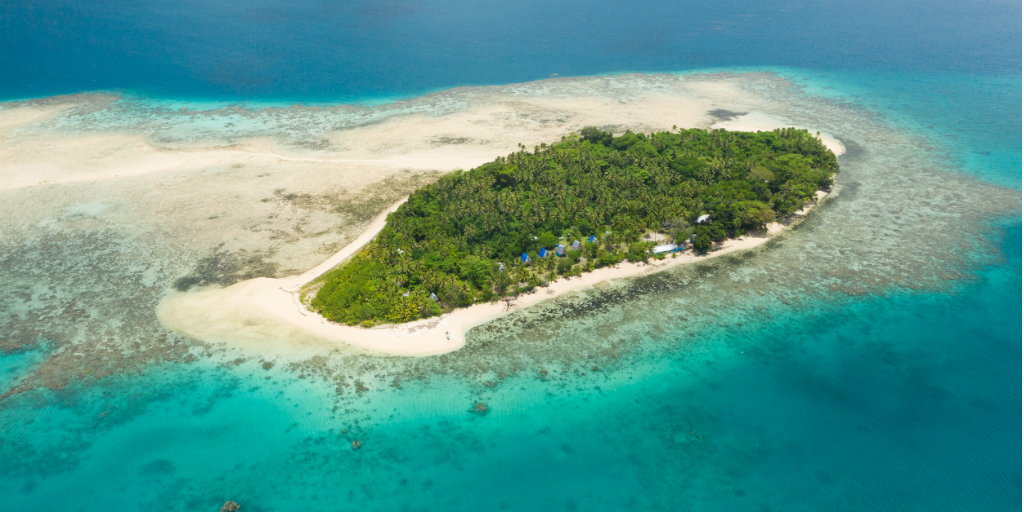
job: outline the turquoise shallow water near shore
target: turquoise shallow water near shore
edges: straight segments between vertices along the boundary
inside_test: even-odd
[[[229,496],[258,510],[288,510],[302,507],[394,509],[649,509],[922,510],[989,510],[1009,508],[1019,497],[1015,428],[1020,403],[1018,355],[1021,227],[1020,223],[996,229],[1006,262],[979,270],[971,281],[942,294],[899,293],[859,301],[847,307],[741,315],[689,337],[669,325],[658,345],[671,346],[594,372],[588,362],[543,376],[532,369],[508,377],[492,389],[437,375],[335,406],[331,387],[272,371],[269,383],[257,364],[180,366],[128,379],[122,377],[4,410],[5,435],[41,449],[20,451],[21,460],[4,459],[4,495],[20,510],[44,509],[56,494],[86,510],[152,508],[205,511]],[[491,411],[484,417],[468,412],[474,401],[485,399]],[[349,447],[355,438],[365,444],[356,452]]]
[[[237,359],[187,344],[152,321],[155,300],[176,276],[127,267],[120,255],[146,254],[111,227],[69,224],[59,237],[21,240],[15,232],[0,232],[0,336],[27,341],[24,347],[0,354],[0,380],[6,393],[43,367],[59,385],[13,394],[0,401],[0,495],[9,510],[215,510],[228,498],[250,510],[1018,510],[1020,502],[1021,328],[1021,220],[1019,214],[991,215],[979,229],[965,206],[931,209],[927,203],[881,204],[869,192],[872,164],[897,174],[923,158],[965,185],[974,180],[1021,191],[1020,4],[985,1],[968,10],[955,4],[867,3],[789,9],[781,3],[634,7],[554,6],[547,17],[510,12],[516,6],[398,3],[260,5],[248,9],[210,1],[177,18],[143,3],[88,6],[66,1],[4,3],[5,42],[26,51],[0,54],[0,97],[11,99],[113,87],[136,95],[134,111],[220,106],[254,99],[270,103],[362,101],[371,104],[468,83],[507,83],[567,74],[767,69],[803,87],[803,91],[925,141],[912,157],[876,154],[882,146],[868,129],[852,130],[838,197],[791,237],[753,255],[641,279],[620,288],[586,293],[518,314],[472,332],[466,350],[418,362],[390,359],[345,359],[342,366]],[[96,337],[116,339],[129,355],[120,371],[101,379],[45,361],[76,356],[76,343]],[[961,218],[935,244],[909,239],[907,224]],[[905,254],[863,231],[904,234],[917,254]],[[47,40],[45,8],[72,24]],[[918,195],[955,195],[952,187],[909,190]],[[829,111],[815,102],[813,115],[826,120]],[[508,38],[492,37],[503,18]],[[219,126],[181,128],[182,136]],[[415,51],[408,49],[416,37],[429,42]],[[143,46],[128,44],[147,33]]]
[[[946,152],[959,170],[981,180],[1009,188],[1021,189],[1020,102],[1021,79],[1019,75],[996,75],[937,73],[874,72],[819,72],[779,69],[781,76],[790,76],[806,84],[810,93],[846,100],[881,113],[899,125],[928,136],[939,150]]]

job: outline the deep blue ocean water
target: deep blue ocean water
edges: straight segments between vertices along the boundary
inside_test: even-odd
[[[0,494],[5,510],[216,510],[224,499],[236,499],[248,510],[1018,510],[1021,503],[1021,244],[1021,219],[994,219],[990,235],[998,256],[943,293],[899,291],[864,297],[846,308],[785,309],[748,328],[707,329],[698,348],[644,357],[592,385],[557,391],[529,376],[514,377],[490,395],[488,416],[466,413],[475,395],[457,379],[433,378],[425,387],[375,393],[335,411],[331,388],[281,372],[268,382],[255,362],[229,368],[207,362],[106,379],[60,392],[31,394],[0,404],[4,460],[0,462]],[[696,69],[768,69],[801,82],[811,94],[842,98],[927,137],[959,172],[1004,187],[1021,190],[1021,4],[1017,2],[531,2],[226,2],[222,1],[100,2],[14,0],[0,6],[0,99],[15,99],[111,88],[154,98],[279,102],[378,102],[461,85],[511,83],[548,77],[626,72],[684,72]],[[0,357],[0,379],[7,384],[44,358],[46,347]],[[349,445],[356,436],[366,444],[356,453]]]
[[[1021,3],[1009,1],[819,1],[811,2],[726,0],[623,2],[604,1],[518,2],[443,0],[334,1],[326,0],[236,2],[185,0],[152,1],[10,0],[0,5],[0,23],[4,36],[0,57],[0,98],[43,96],[94,89],[128,89],[159,97],[334,101],[418,94],[459,85],[485,85],[543,79],[552,74],[583,75],[631,71],[653,72],[728,66],[786,66],[835,71],[906,72],[1020,76]]]

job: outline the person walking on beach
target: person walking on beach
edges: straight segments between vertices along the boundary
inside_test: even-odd
[[[448,331],[446,331],[446,339],[450,340],[450,335]]]

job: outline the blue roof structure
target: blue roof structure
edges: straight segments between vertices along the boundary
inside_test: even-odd
[[[685,246],[674,244],[663,244],[665,245],[660,245],[653,248],[653,253],[656,254],[676,252],[683,250]]]
[[[527,253],[523,252],[521,256],[521,262],[525,263],[529,263],[531,260],[527,254]]]
[[[589,238],[588,243],[596,243],[597,241],[596,236],[592,235]]]
[[[538,254],[539,254],[540,258],[546,258],[546,257],[548,253],[547,249],[543,248],[541,248]]]

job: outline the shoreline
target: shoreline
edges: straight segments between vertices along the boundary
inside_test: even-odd
[[[299,299],[300,289],[344,261],[373,239],[386,223],[386,217],[406,200],[394,204],[378,216],[357,239],[317,266],[302,274],[279,279],[259,278],[245,281],[220,289],[171,294],[159,305],[157,315],[164,325],[180,333],[207,341],[226,341],[231,338],[274,343],[277,337],[299,334],[303,345],[315,352],[323,348],[323,341],[338,348],[353,348],[359,352],[378,355],[419,357],[444,354],[464,347],[466,333],[473,328],[522,308],[603,282],[661,272],[679,265],[703,261],[727,254],[751,249],[761,245],[797,222],[830,194],[818,190],[816,199],[794,214],[788,225],[772,223],[764,235],[749,234],[736,239],[727,239],[706,255],[696,255],[691,250],[645,264],[624,262],[612,267],[601,268],[572,278],[561,278],[518,298],[511,310],[501,302],[476,304],[436,317],[407,323],[364,328],[333,323],[306,308]]]
[[[196,292],[174,292],[164,298],[156,310],[161,324],[185,336],[212,343],[222,343],[267,357],[306,358],[337,351],[394,356],[424,356],[445,354],[463,347],[468,330],[508,313],[503,303],[476,304],[438,317],[403,324],[362,328],[331,323],[301,305],[298,296],[302,288],[355,253],[383,228],[387,214],[398,207],[397,203],[378,215],[351,243],[307,271],[281,279],[259,278],[240,282],[227,287]],[[323,156],[350,161],[376,160],[400,168],[470,168],[493,159],[493,154],[511,151],[513,134],[528,142],[564,129],[535,123],[518,125],[510,133],[505,114],[532,106],[546,111],[576,111],[579,125],[600,125],[615,121],[621,129],[668,126],[677,121],[692,126],[741,131],[766,131],[794,125],[787,120],[764,113],[765,109],[735,106],[736,116],[707,123],[709,110],[722,105],[706,96],[711,93],[734,94],[728,85],[717,84],[685,84],[686,96],[675,96],[660,92],[649,94],[643,105],[658,106],[657,113],[603,100],[533,98],[516,100],[527,103],[498,107],[490,106],[461,117],[429,119],[413,113],[367,128],[358,128],[330,136],[330,140],[349,148]],[[599,269],[573,278],[562,278],[517,299],[515,306],[520,308],[606,281],[643,275],[756,247],[784,229],[782,225],[770,224],[767,235],[751,235],[725,241],[708,254],[699,257],[689,252],[649,264],[621,263],[615,267]],[[433,145],[432,140],[443,135],[487,139],[486,144]],[[824,132],[817,137],[838,156],[846,152],[842,142]],[[265,142],[245,150],[262,154],[273,146]],[[370,164],[351,164],[353,171],[366,175]],[[318,161],[323,171],[334,173],[334,165]],[[479,124],[481,117],[494,120],[482,129]],[[391,147],[393,140],[406,141],[406,146]]]

